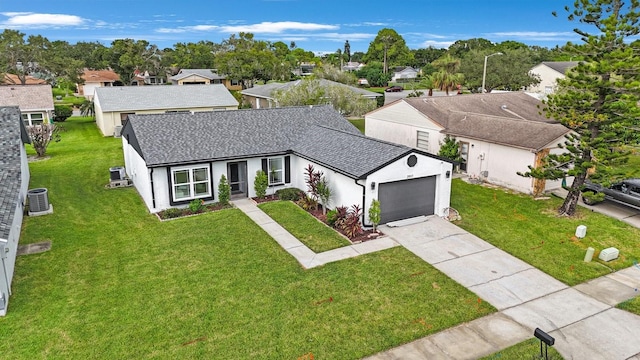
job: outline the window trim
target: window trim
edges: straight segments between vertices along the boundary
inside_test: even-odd
[[[284,156],[280,156],[278,157],[271,157],[267,158],[267,170],[268,184],[269,186],[273,186],[284,185],[285,183],[285,161]],[[272,171],[271,166],[271,160],[276,160],[279,159],[280,161],[281,167],[278,172],[280,172],[280,177],[281,181],[279,182],[272,182],[271,179],[271,175]]]
[[[199,164],[197,165],[185,166],[171,167],[169,170],[169,174],[171,198],[171,203],[182,203],[189,202],[195,199],[202,199],[213,198],[213,192],[211,178],[212,180],[211,168],[210,164]],[[182,184],[176,184],[174,176],[176,172],[184,171],[188,169],[189,179],[188,183]],[[190,196],[182,198],[176,198],[176,186],[184,185],[189,184],[189,192]],[[202,181],[194,181],[194,170],[204,169],[206,171],[207,179]],[[208,189],[207,194],[195,195],[195,185],[205,183],[206,183]]]
[[[33,121],[34,120],[36,120],[41,121],[35,125],[39,125],[47,123],[47,119],[44,113],[40,112],[32,112],[34,113],[28,112],[24,112],[26,113],[22,113],[22,121],[26,123],[24,124],[27,126],[34,126]],[[40,115],[42,119],[33,119],[32,116],[35,115]]]

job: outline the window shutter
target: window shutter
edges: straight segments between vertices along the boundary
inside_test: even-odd
[[[290,156],[285,156],[284,159],[285,164],[284,165],[284,171],[285,183],[287,184],[291,183],[290,170]]]
[[[262,172],[263,170],[265,174],[268,174],[268,166],[267,161],[269,161],[265,158],[266,159],[262,159]]]

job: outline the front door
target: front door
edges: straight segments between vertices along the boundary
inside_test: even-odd
[[[227,168],[227,176],[231,191],[231,198],[240,198],[248,196],[247,173],[247,164],[244,160],[243,162],[234,162],[228,163]]]
[[[467,142],[461,142],[459,143],[460,147],[460,154],[461,160],[460,165],[460,169],[463,173],[467,171],[467,166],[469,151],[469,143]]]

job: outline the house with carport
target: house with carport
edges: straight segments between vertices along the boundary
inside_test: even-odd
[[[368,224],[367,212],[374,198],[381,202],[382,223],[424,215],[443,215],[449,206],[452,169],[451,162],[420,150],[364,136],[349,122],[329,105],[264,109],[247,109],[233,111],[131,115],[122,132],[122,138],[126,172],[150,211],[154,213],[171,207],[184,207],[197,198],[209,203],[216,201],[221,175],[225,175],[231,187],[232,198],[255,197],[254,182],[257,172],[262,169],[268,175],[269,193],[291,187],[306,190],[304,169],[310,164],[323,172],[333,192],[328,207],[357,205],[365,211],[364,224]]]
[[[570,130],[553,119],[546,118],[541,112],[542,102],[522,92],[476,94],[445,97],[408,98],[395,101],[365,115],[365,127],[366,135],[383,140],[405,145],[437,155],[444,140],[447,135],[454,137],[458,142],[462,159],[459,170],[469,176],[525,193],[537,194],[562,187],[561,181],[548,181],[522,177],[516,173],[528,171],[528,166],[538,167],[545,156],[550,153],[562,153],[558,144],[563,143]]]
[[[0,316],[6,315],[10,296],[12,292],[11,287],[16,261],[17,252],[25,207],[30,176],[25,144],[30,142],[19,107],[0,107],[0,184],[0,243]]]
[[[194,112],[224,110],[233,110],[238,108],[239,103],[227,89],[224,85],[167,86],[142,86],[102,87],[96,88],[94,102],[96,124],[104,136],[119,136],[121,128],[126,123],[128,115],[139,114],[150,114],[182,112]]]
[[[21,112],[21,116],[26,126],[38,125],[44,123],[50,123],[53,116],[54,104],[53,99],[52,88],[48,83],[43,85],[14,85],[0,86],[0,106],[18,106]]]

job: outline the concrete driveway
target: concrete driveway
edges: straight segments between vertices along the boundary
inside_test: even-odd
[[[640,316],[614,308],[616,304],[637,296],[640,285],[640,267],[634,266],[574,287],[569,287],[539,270],[441,218],[433,216],[422,222],[398,227],[381,226],[380,230],[413,253],[472,291],[497,308],[499,312],[458,326],[367,358],[371,360],[402,359],[475,359],[491,354],[532,337],[535,328],[541,328],[556,339],[555,346],[565,359],[621,360],[640,359]]]
[[[587,205],[580,198],[578,205],[588,209],[622,221],[635,227],[640,228],[640,209],[638,209],[607,200],[595,205]],[[564,199],[567,195],[567,191],[563,189],[558,189],[551,192],[555,195]]]

